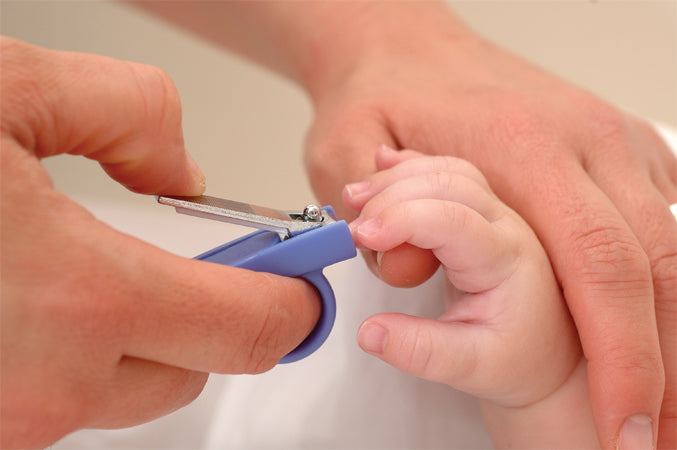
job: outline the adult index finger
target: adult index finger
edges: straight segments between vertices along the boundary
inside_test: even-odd
[[[131,190],[138,192],[184,195],[198,195],[204,191],[204,176],[185,149],[181,125],[181,108],[178,94],[169,76],[156,67],[87,54],[48,50],[3,36],[0,40],[0,57],[2,65],[1,102],[2,132],[7,133],[23,147],[40,158],[63,153],[80,154],[99,161],[108,174]]]

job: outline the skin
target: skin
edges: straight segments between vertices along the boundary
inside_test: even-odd
[[[450,157],[433,157],[410,151],[397,151],[383,147],[376,154],[377,172],[364,183],[348,185],[344,192],[345,203],[361,215],[350,225],[357,243],[373,251],[386,252],[406,242],[416,247],[430,250],[440,262],[447,278],[446,311],[437,319],[415,317],[397,313],[378,313],[362,323],[357,341],[365,351],[410,374],[446,384],[481,398],[488,428],[497,448],[598,448],[590,406],[586,378],[586,364],[577,334],[546,254],[535,235],[522,218],[496,198],[480,171],[465,161]]]
[[[624,447],[624,425],[637,414],[647,418],[652,441],[660,448],[677,448],[677,300],[677,225],[667,206],[677,201],[677,161],[647,123],[531,65],[474,34],[440,2],[259,2],[142,2],[145,7],[225,47],[229,47],[297,82],[311,97],[317,114],[308,136],[306,161],[315,191],[322,202],[333,204],[341,216],[354,217],[348,208],[340,205],[343,185],[364,179],[375,171],[374,154],[382,143],[395,148],[415,148],[427,154],[445,153],[467,159],[483,171],[493,191],[530,224],[548,254],[579,333],[586,359],[592,407],[600,444],[605,448]],[[409,248],[369,256],[373,269],[392,285],[413,285],[428,277],[435,263],[432,253]]]
[[[65,152],[98,160],[107,173],[135,192],[196,195],[204,191],[204,177],[183,147],[180,104],[171,80],[157,68],[89,55],[50,51],[2,37],[0,51],[2,65],[0,131],[1,204],[0,267],[2,309],[0,441],[1,448],[45,447],[78,428],[119,428],[146,422],[187,404],[199,394],[210,373],[258,373],[269,369],[305,338],[319,318],[320,304],[313,287],[300,280],[253,272],[181,258],[113,230],[55,189],[39,159]]]

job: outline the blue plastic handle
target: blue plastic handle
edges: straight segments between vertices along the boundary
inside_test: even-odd
[[[338,221],[302,232],[282,241],[277,233],[269,231],[258,231],[215,248],[199,255],[195,259],[290,277],[301,277],[313,284],[321,296],[322,308],[320,319],[311,333],[301,344],[281,359],[279,363],[288,363],[300,360],[311,354],[322,345],[330,333],[335,319],[336,311],[335,297],[332,288],[322,272],[324,267],[356,256],[356,249],[349,229],[345,221]],[[332,207],[323,207],[329,214],[334,215]]]

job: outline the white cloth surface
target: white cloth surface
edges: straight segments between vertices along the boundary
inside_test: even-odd
[[[360,323],[372,313],[391,311],[434,317],[441,312],[442,280],[440,273],[420,287],[405,290],[388,287],[373,277],[359,257],[326,269],[325,273],[336,293],[337,315],[334,330],[323,347],[306,359],[287,365],[281,365],[262,375],[225,376],[212,375],[200,397],[190,405],[172,414],[147,424],[123,430],[83,430],[72,434],[52,447],[58,449],[174,448],[191,449],[205,448],[224,449],[292,449],[491,448],[476,400],[446,386],[425,381],[397,371],[378,360],[363,353],[356,344],[355,335]],[[91,198],[76,198],[103,220],[121,230],[181,255],[192,256],[247,232],[239,227],[177,215],[169,208],[154,205],[152,199],[140,206],[102,204]],[[665,127],[658,128],[673,149],[677,149],[677,133]]]

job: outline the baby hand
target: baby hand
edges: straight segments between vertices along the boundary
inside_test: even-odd
[[[450,157],[425,156],[409,150],[398,152],[383,147],[376,155],[376,164],[379,171],[364,182],[347,186],[343,196],[346,203],[361,214],[351,225],[356,244],[383,254],[405,243],[432,251],[441,264],[448,279],[447,311],[438,319],[422,318],[396,313],[378,314],[367,319],[360,328],[358,340],[363,349],[401,370],[426,379],[446,383],[456,388],[505,406],[516,407],[533,403],[555,391],[570,375],[582,357],[579,341],[546,254],[532,230],[518,215],[497,198],[480,172],[467,161]]]

